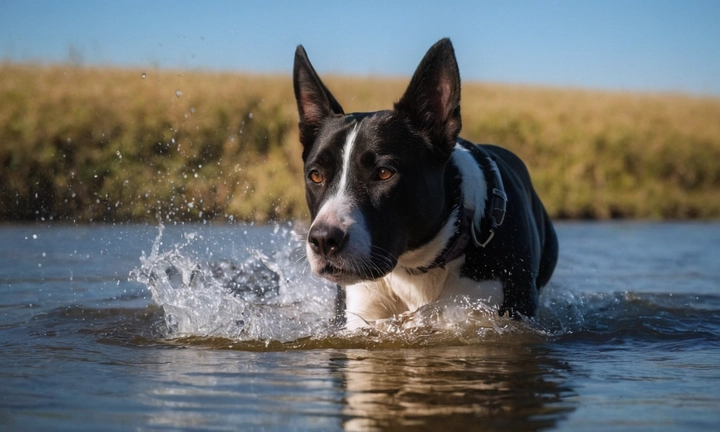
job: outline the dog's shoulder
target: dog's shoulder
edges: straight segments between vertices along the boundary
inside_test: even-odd
[[[513,152],[505,148],[491,144],[482,144],[477,146],[479,146],[495,160],[503,176],[507,176],[511,175],[520,177],[524,184],[531,184],[530,174],[523,160]]]

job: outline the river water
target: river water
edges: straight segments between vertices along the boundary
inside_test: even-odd
[[[0,225],[0,430],[492,430],[716,430],[720,421],[720,223],[582,223],[557,224],[562,254],[552,282],[542,292],[538,317],[525,323],[504,319],[482,304],[460,298],[426,307],[407,318],[385,320],[375,330],[348,334],[333,328],[334,287],[309,276],[301,242],[290,226],[206,225]]]

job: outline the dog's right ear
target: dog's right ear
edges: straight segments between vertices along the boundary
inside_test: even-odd
[[[310,62],[302,45],[298,45],[295,54],[293,76],[294,91],[298,108],[299,118],[300,141],[307,151],[312,145],[324,120],[331,116],[345,115],[343,109],[322,82]]]
[[[407,114],[415,127],[427,135],[438,150],[447,157],[451,154],[461,128],[460,99],[460,78],[456,59],[451,41],[446,38],[439,41],[429,49],[416,70],[404,95],[395,105],[395,110]]]

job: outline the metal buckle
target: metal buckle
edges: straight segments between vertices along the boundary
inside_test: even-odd
[[[503,224],[506,212],[507,197],[504,191],[493,187],[493,199],[491,203],[492,207],[492,216],[493,220],[492,223],[494,228],[498,227]]]
[[[491,214],[492,219],[488,237],[484,242],[478,240],[476,232],[476,227],[474,223],[471,224],[471,235],[476,246],[485,248],[493,238],[496,229],[503,224],[506,212],[507,197],[504,191],[493,187],[493,196],[490,204],[492,209]]]
[[[473,223],[471,230],[471,232],[475,245],[479,247],[486,247],[486,246],[493,238],[495,233],[495,229],[493,228],[489,230],[490,233],[488,237],[485,241],[486,242],[480,242],[477,238],[475,231],[475,226]]]

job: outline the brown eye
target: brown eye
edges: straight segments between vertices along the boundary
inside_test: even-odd
[[[309,177],[314,184],[319,184],[323,182],[324,178],[322,174],[318,171],[314,170],[310,172]]]
[[[395,173],[395,172],[387,168],[379,168],[377,172],[377,177],[381,180],[387,180],[393,177]]]

